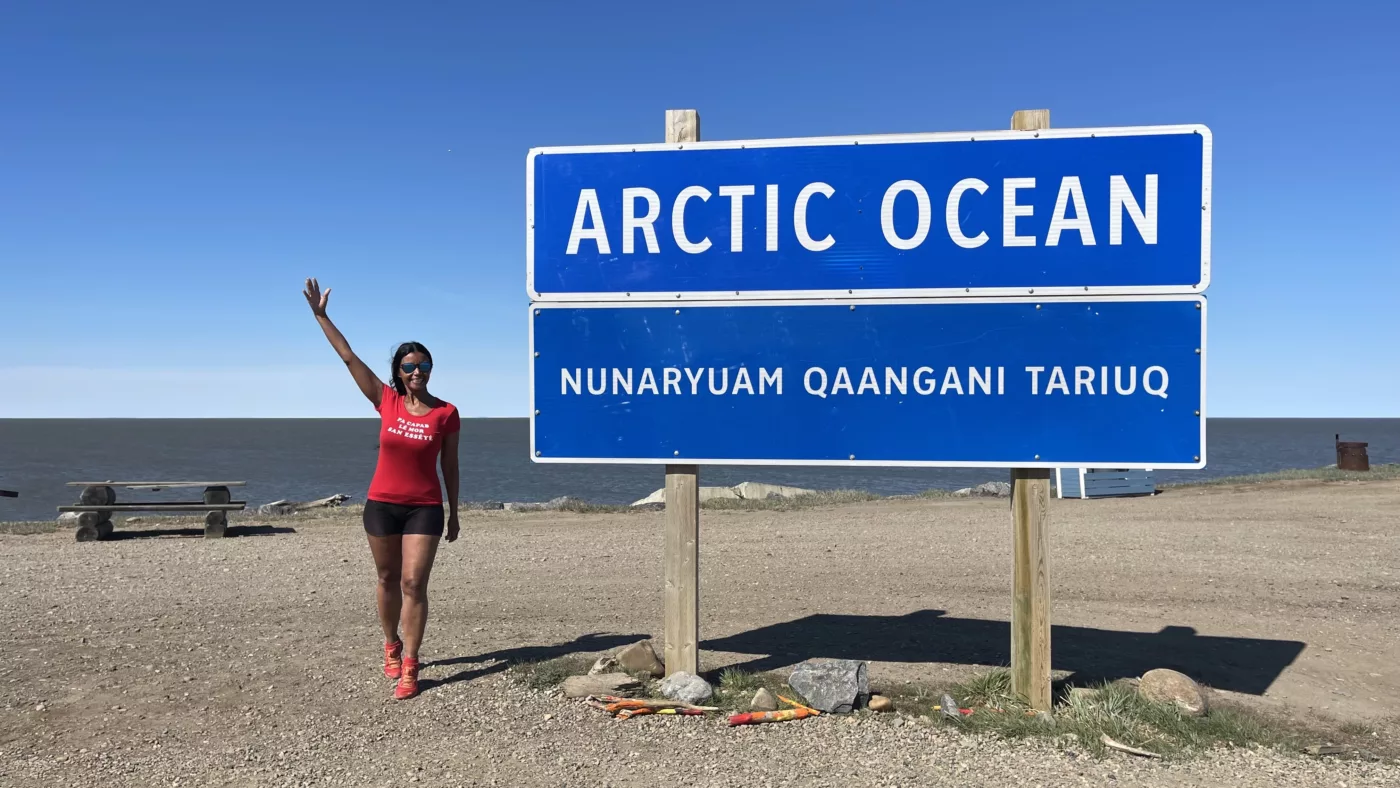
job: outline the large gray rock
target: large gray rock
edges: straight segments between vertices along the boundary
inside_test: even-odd
[[[781,498],[788,499],[811,494],[816,492],[810,489],[754,482],[743,482],[731,488],[742,498],[749,500],[761,500],[771,498]]]
[[[665,675],[665,667],[656,653],[651,640],[644,640],[633,644],[623,649],[616,654],[616,660],[626,672],[634,674],[643,673],[659,678]]]
[[[641,689],[641,682],[624,673],[578,676],[570,677],[563,682],[562,687],[567,698],[582,698],[592,695],[601,696],[606,695],[629,696]]]
[[[731,487],[704,486],[698,489],[698,499],[701,503],[715,499],[738,499],[742,496]],[[665,503],[665,487],[655,491],[650,495],[631,504],[633,506],[640,506]]]
[[[57,522],[60,524],[72,527],[78,524],[79,513],[75,512],[63,512],[57,516]]]
[[[562,509],[572,504],[582,504],[586,502],[569,496],[561,496],[542,503],[528,502],[509,502],[502,504],[501,508],[507,511],[522,512],[555,511]]]
[[[1181,712],[1190,716],[1203,716],[1209,712],[1209,704],[1205,692],[1194,680],[1182,673],[1168,669],[1153,669],[1145,673],[1141,678],[1138,688],[1139,694],[1151,701],[1175,705]]]
[[[662,681],[659,687],[659,692],[663,697],[692,704],[700,704],[713,696],[713,689],[709,683],[702,678],[683,671],[678,671]]]
[[[972,488],[972,495],[987,497],[1010,497],[1012,490],[1010,483],[1006,482],[988,482]]]
[[[815,659],[800,664],[794,669],[788,683],[807,700],[812,707],[827,713],[848,713],[863,707],[869,701],[870,693],[866,662],[853,660]]]

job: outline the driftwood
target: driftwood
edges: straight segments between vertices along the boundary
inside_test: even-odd
[[[1151,758],[1162,758],[1160,754],[1137,748],[1118,742],[1110,737],[1106,734],[1101,734],[1101,740],[1104,745],[1112,749],[1137,756]]]
[[[223,511],[210,511],[206,513],[204,520],[204,538],[221,538],[226,535],[227,525],[227,514]]]
[[[279,500],[262,505],[258,509],[258,514],[269,515],[285,515],[320,508],[331,508],[339,506],[351,497],[343,494],[337,494],[312,501],[300,502],[285,500]]]
[[[78,515],[78,522],[75,534],[75,540],[79,542],[104,540],[111,535],[113,528],[109,515],[99,512],[83,512]]]

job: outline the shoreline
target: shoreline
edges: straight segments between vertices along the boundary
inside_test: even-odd
[[[763,498],[721,497],[701,501],[701,508],[708,511],[786,511],[857,504],[908,501],[953,501],[965,499],[1006,498],[1007,494],[978,492],[978,488],[948,490],[935,488],[916,493],[887,495],[855,489],[799,490],[798,494]],[[1255,487],[1301,482],[1335,483],[1380,482],[1400,479],[1400,463],[1374,465],[1369,471],[1341,471],[1331,466],[1158,484],[1152,495],[1127,496],[1123,498],[1153,498],[1172,491],[1199,488],[1240,486]],[[479,513],[519,514],[549,512],[577,514],[636,514],[663,511],[663,503],[607,504],[566,496],[540,502],[463,501],[460,507],[463,516]],[[258,506],[228,514],[231,527],[254,520],[266,520],[279,523],[345,519],[346,515],[360,512],[364,502],[353,502],[284,513],[260,512]],[[0,535],[28,535],[74,528],[74,523],[55,520],[0,520]],[[120,518],[119,526],[147,524],[179,525],[201,521],[198,516],[143,514]],[[997,484],[989,481],[980,487]]]

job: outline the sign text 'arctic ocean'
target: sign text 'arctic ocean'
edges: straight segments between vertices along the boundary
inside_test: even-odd
[[[1205,298],[1198,296],[1149,296],[1119,298],[977,299],[937,302],[878,300],[858,302],[714,303],[671,305],[536,304],[532,308],[532,453],[537,462],[579,462],[785,464],[1163,468],[1201,468],[1205,464],[1204,381]]]
[[[1203,292],[1209,281],[1211,134],[1204,125],[883,136],[533,149],[527,159],[527,287],[533,301],[843,296],[908,297],[988,295],[1153,294]]]

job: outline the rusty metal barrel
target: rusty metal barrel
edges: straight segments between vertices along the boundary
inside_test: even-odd
[[[1351,471],[1369,471],[1369,460],[1367,450],[1368,442],[1342,442],[1337,434],[1336,441],[1337,469]]]

